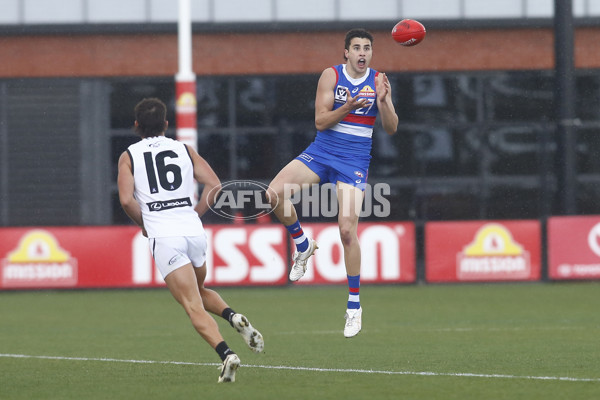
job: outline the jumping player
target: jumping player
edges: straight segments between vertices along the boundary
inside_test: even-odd
[[[165,104],[157,98],[143,99],[135,108],[135,129],[142,139],[128,148],[120,157],[118,164],[118,185],[120,202],[125,212],[142,230],[147,237],[154,260],[174,298],[183,306],[197,332],[218,354],[223,362],[218,382],[234,382],[236,371],[240,364],[240,358],[227,345],[220,333],[217,323],[207,311],[224,318],[240,333],[252,351],[261,352],[264,347],[263,337],[250,323],[244,315],[234,312],[216,291],[205,288],[207,238],[200,218],[215,201],[221,182],[208,163],[193,149],[178,141],[165,137],[167,126]],[[195,189],[194,180],[204,185],[200,198],[195,207],[192,202]]]
[[[363,29],[353,29],[346,34],[344,56],[346,63],[327,68],[322,73],[318,83],[315,104],[315,122],[317,133],[314,142],[302,153],[283,168],[269,185],[267,196],[279,221],[286,226],[296,245],[296,251],[293,256],[294,263],[289,275],[290,281],[297,281],[305,274],[307,261],[318,247],[316,241],[306,236],[303,231],[296,212],[289,198],[294,193],[293,188],[309,184],[335,183],[338,201],[338,221],[349,288],[344,336],[353,337],[360,332],[362,325],[362,310],[359,296],[361,256],[357,232],[357,226],[364,196],[370,160],[373,127],[378,114],[385,131],[391,136],[397,131],[398,118],[391,97],[391,87],[387,76],[370,68],[373,51],[373,36]]]

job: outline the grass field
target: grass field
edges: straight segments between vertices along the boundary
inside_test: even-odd
[[[363,331],[354,339],[345,339],[342,334],[347,289],[343,286],[268,288],[232,288],[218,290],[234,309],[247,315],[265,337],[265,353],[256,355],[247,349],[241,338],[224,320],[217,318],[226,340],[243,362],[234,384],[217,384],[219,357],[194,331],[184,313],[166,290],[143,290],[0,292],[0,399],[234,399],[600,399],[600,282],[593,283],[481,284],[387,286],[362,286]]]

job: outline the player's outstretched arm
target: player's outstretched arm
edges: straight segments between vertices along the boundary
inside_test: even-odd
[[[212,168],[205,159],[200,156],[194,149],[186,145],[194,166],[194,177],[197,182],[204,185],[198,202],[195,208],[195,210],[200,217],[214,204],[221,190],[221,183],[218,177]]]

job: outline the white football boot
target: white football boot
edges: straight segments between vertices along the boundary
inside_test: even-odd
[[[233,315],[232,320],[233,327],[241,334],[248,346],[253,352],[258,353],[262,352],[264,348],[264,340],[262,334],[252,326],[247,318],[241,314],[237,313]]]
[[[362,308],[357,309],[347,309],[345,315],[346,323],[345,321],[344,336],[347,338],[353,337],[357,335],[361,331],[362,325]]]
[[[235,382],[235,374],[241,363],[239,357],[235,354],[229,354],[223,362],[222,366],[220,368],[221,372],[218,379],[218,383],[225,382]]]
[[[307,262],[310,257],[318,247],[316,241],[312,239],[308,239],[309,241],[309,246],[306,251],[302,252],[296,251],[293,256],[294,263],[289,274],[290,281],[297,281],[304,276],[307,266]]]

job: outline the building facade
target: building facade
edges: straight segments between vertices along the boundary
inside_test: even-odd
[[[342,61],[344,33],[357,25],[369,29],[375,37],[373,67],[388,74],[392,83],[394,100],[400,119],[398,134],[390,138],[376,126],[369,183],[390,183],[391,220],[513,219],[542,218],[562,212],[557,201],[560,192],[555,102],[554,37],[551,1],[514,0],[489,3],[486,11],[470,0],[440,1],[380,1],[382,6],[361,20],[357,1],[312,2],[310,11],[286,1],[256,1],[251,10],[242,2],[206,1],[193,2],[193,68],[197,78],[198,151],[213,165],[222,180],[250,179],[266,183],[314,138],[314,95],[320,71]],[[169,123],[174,128],[175,76],[177,69],[177,33],[173,1],[145,0],[123,2],[86,0],[70,0],[58,15],[50,11],[52,1],[8,0],[0,24],[0,226],[54,225],[104,225],[129,223],[117,201],[116,162],[121,152],[137,138],[132,131],[134,105],[143,97],[158,96],[170,106]],[[596,50],[600,32],[600,2],[592,0],[573,1],[575,20],[574,54],[576,103],[576,207],[579,214],[599,214],[600,164],[596,156],[600,127],[600,56]],[[391,39],[390,30],[403,15],[421,19],[428,29],[426,40],[412,48],[401,47]]]

